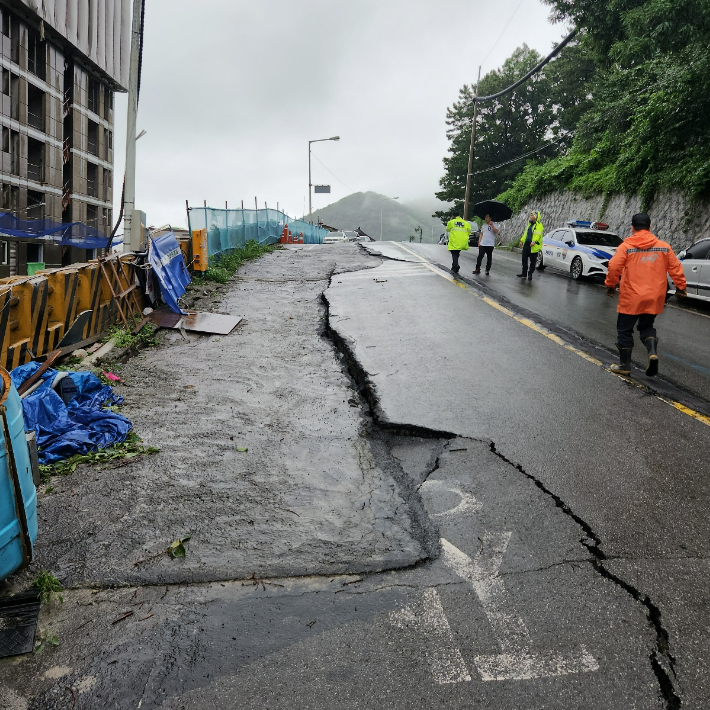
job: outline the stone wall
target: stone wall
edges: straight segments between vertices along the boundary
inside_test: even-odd
[[[605,208],[603,195],[587,199],[571,192],[556,192],[530,203],[517,215],[503,224],[501,231],[501,242],[506,243],[517,240],[523,232],[529,212],[540,210],[546,233],[558,227],[564,226],[568,220],[600,220],[608,223],[611,231],[617,232],[623,239],[631,233],[630,223],[632,215],[641,210],[641,198],[637,195],[627,196],[617,195],[610,198]],[[710,236],[710,203],[705,203],[690,205],[679,192],[666,192],[657,197],[652,207],[648,210],[652,221],[651,231],[661,239],[670,243],[677,253],[701,237]]]

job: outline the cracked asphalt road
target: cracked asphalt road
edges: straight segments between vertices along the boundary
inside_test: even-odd
[[[16,709],[112,708],[473,708],[707,708],[707,484],[701,478],[708,447],[706,429],[497,311],[422,264],[383,261],[347,244],[290,248],[243,267],[218,310],[245,316],[247,321],[226,339],[164,334],[164,345],[130,362],[121,373],[130,384],[125,412],[148,443],[161,446],[161,454],[103,473],[82,467],[40,500],[41,527],[37,566],[49,569],[70,586],[63,603],[42,609],[41,631],[58,635],[61,644],[38,655],[0,660],[0,707]],[[185,560],[145,559],[186,530],[193,533]],[[619,451],[624,455],[624,469],[609,463]]]

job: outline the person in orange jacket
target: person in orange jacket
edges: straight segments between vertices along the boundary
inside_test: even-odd
[[[617,325],[617,345],[620,361],[619,365],[611,365],[611,372],[629,376],[631,369],[631,356],[634,344],[633,331],[635,324],[648,353],[647,376],[654,376],[658,373],[657,335],[654,323],[656,316],[663,311],[666,298],[668,273],[676,286],[676,297],[681,298],[686,296],[686,281],[682,266],[669,244],[660,240],[650,232],[651,220],[646,213],[638,213],[632,217],[632,235],[623,241],[610,261],[605,282],[608,296],[613,297],[620,279]]]

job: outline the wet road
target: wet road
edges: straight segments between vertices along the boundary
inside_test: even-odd
[[[388,262],[371,275],[353,274],[338,279],[328,291],[332,326],[350,346],[377,397],[382,419],[394,423],[402,422],[491,441],[500,452],[556,495],[559,502],[588,524],[603,554],[605,569],[633,584],[640,596],[648,595],[660,609],[677,663],[677,692],[684,692],[684,707],[706,707],[710,694],[708,678],[710,611],[707,589],[710,581],[707,551],[710,547],[708,462],[710,458],[709,420],[702,421],[607,371],[602,362],[575,348],[573,339],[566,340],[507,309],[439,269],[410,257],[415,250],[408,245],[386,247],[392,259],[398,250],[407,263]],[[566,285],[565,280],[545,277],[527,286],[537,287],[543,280]]]
[[[531,311],[615,352],[616,334],[616,299],[609,299],[600,280],[574,281],[569,274],[548,267],[542,273],[536,272],[533,284],[514,277],[521,269],[521,258],[519,254],[497,249],[494,254],[494,264],[490,276],[472,274],[478,252],[475,248],[461,254],[461,275],[483,285],[492,292],[503,296],[517,306]],[[659,334],[662,376],[690,392],[710,401],[710,303],[689,300],[680,306],[673,298],[656,321]],[[436,263],[450,267],[450,258],[444,246],[411,243],[405,246]],[[639,367],[645,366],[645,351],[636,334],[634,361]]]
[[[383,245],[390,260],[373,259],[353,244],[293,247],[242,269],[219,308],[246,317],[244,325],[225,338],[166,338],[163,347],[146,352],[120,373],[136,386],[125,411],[162,453],[103,473],[80,467],[73,476],[53,481],[55,492],[39,497],[44,529],[39,562],[71,586],[62,603],[43,607],[39,633],[57,635],[60,644],[38,654],[0,661],[0,707],[15,710],[118,710],[469,708],[500,710],[648,710],[707,709],[710,699],[710,535],[709,426],[663,398],[613,375],[572,336],[550,330],[421,259],[409,246]],[[151,556],[185,529],[192,533],[184,561]],[[195,394],[195,370],[209,374]]]

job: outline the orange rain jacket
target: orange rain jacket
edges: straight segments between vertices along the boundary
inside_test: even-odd
[[[614,287],[621,281],[617,311],[624,314],[636,315],[643,314],[660,314],[664,308],[667,289],[667,274],[669,274],[678,289],[686,289],[686,281],[682,266],[669,244],[660,240],[647,230],[640,230],[623,241],[609,263],[605,286]]]

